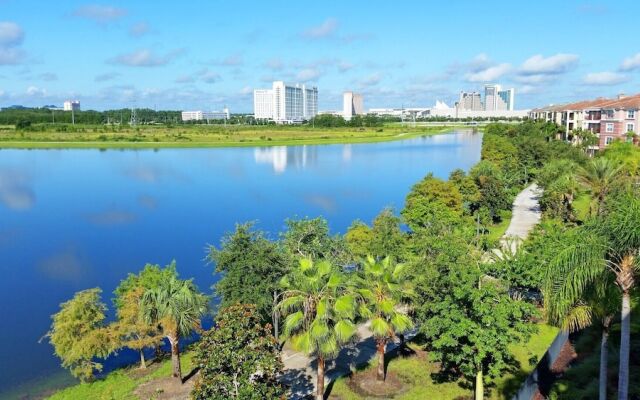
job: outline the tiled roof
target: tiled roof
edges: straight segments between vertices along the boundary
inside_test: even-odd
[[[635,95],[629,96],[612,102],[603,106],[603,108],[610,109],[621,109],[636,108],[640,108],[640,93]]]

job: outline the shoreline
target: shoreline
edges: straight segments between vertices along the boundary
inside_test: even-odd
[[[299,139],[291,138],[268,140],[260,138],[236,141],[232,140],[204,141],[93,141],[78,141],[14,140],[0,141],[0,149],[122,149],[148,149],[171,148],[218,148],[241,147],[263,147],[309,145],[353,144],[368,143],[376,143],[431,136],[450,133],[456,129],[479,129],[476,127],[462,126],[440,126],[430,131],[404,132],[392,135],[380,135],[331,137],[331,132],[327,130],[327,136],[317,137],[303,137]]]

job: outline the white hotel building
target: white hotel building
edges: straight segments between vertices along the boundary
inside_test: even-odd
[[[254,89],[254,117],[257,119],[272,120],[278,123],[298,123],[312,118],[318,114],[318,91],[317,87],[309,87],[300,84],[292,85],[285,84],[283,81],[274,81],[271,89]]]
[[[222,111],[182,111],[181,116],[183,121],[221,120],[228,120],[230,116],[229,109],[225,107]]]

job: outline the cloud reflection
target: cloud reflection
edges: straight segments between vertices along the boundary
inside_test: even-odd
[[[155,197],[148,195],[140,195],[138,198],[138,203],[144,207],[150,209],[156,209],[157,207],[157,201]]]
[[[72,247],[68,247],[46,257],[40,260],[37,265],[38,270],[48,277],[57,280],[69,282],[78,282],[89,268],[88,263],[84,258],[79,255],[76,249]]]
[[[335,212],[337,208],[337,204],[336,200],[332,197],[324,195],[316,194],[312,194],[305,196],[305,202],[321,209],[326,213],[331,214]]]
[[[36,199],[35,193],[31,187],[31,180],[29,176],[24,173],[18,171],[7,169],[2,169],[0,172],[0,203],[10,209],[18,211],[22,211],[30,209],[35,205]]]
[[[136,215],[130,212],[123,210],[114,209],[110,209],[102,212],[91,214],[87,216],[87,220],[91,223],[97,225],[102,225],[106,226],[127,224],[132,222],[136,220]]]

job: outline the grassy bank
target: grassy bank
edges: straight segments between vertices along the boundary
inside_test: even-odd
[[[471,398],[473,389],[463,387],[464,381],[444,382],[437,381],[436,375],[439,370],[436,364],[429,360],[428,353],[422,351],[419,346],[412,344],[413,355],[397,357],[390,360],[387,369],[387,374],[394,374],[404,386],[402,393],[393,399],[414,400],[421,399],[444,400]],[[511,346],[513,356],[518,361],[519,367],[516,371],[501,377],[493,382],[490,387],[490,394],[485,398],[493,400],[508,400],[515,393],[528,375],[534,370],[536,363],[530,362],[540,360],[557,334],[558,329],[545,325],[539,325],[539,331],[526,342]],[[354,387],[353,378],[345,377],[339,379],[333,384],[329,399],[334,400],[361,400],[367,398]],[[376,361],[372,360],[370,364],[355,374],[365,374],[376,367]]]
[[[310,126],[216,126],[199,125],[170,127],[162,126],[116,127],[110,126],[36,126],[31,130],[18,130],[8,126],[0,127],[0,148],[191,148],[292,145],[381,142],[443,133],[452,130],[453,126],[404,127],[400,126],[388,126],[373,128],[314,128]]]

